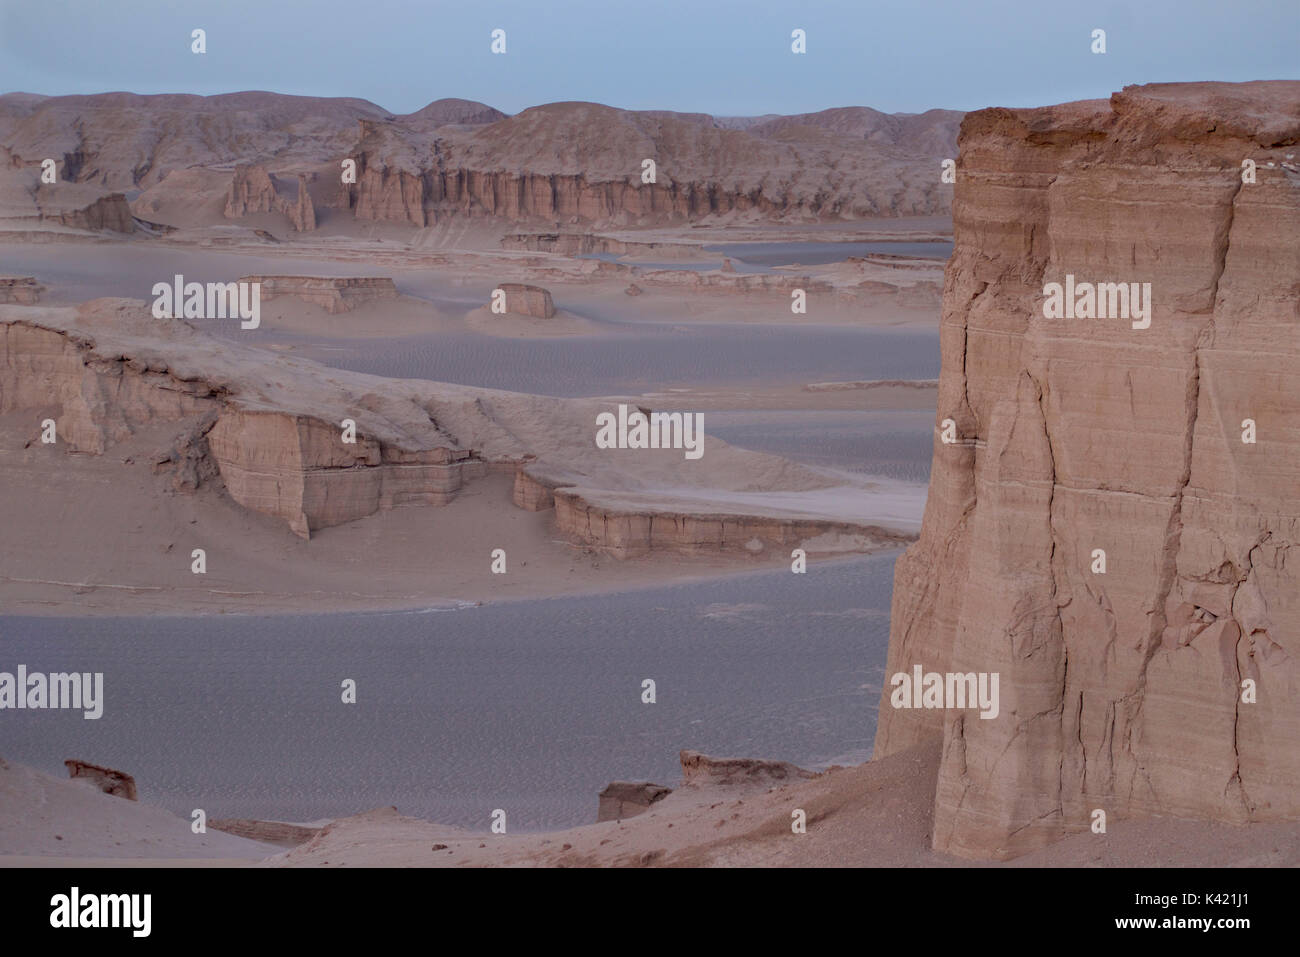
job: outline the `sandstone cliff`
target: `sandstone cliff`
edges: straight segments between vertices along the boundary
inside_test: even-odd
[[[231,180],[223,213],[226,218],[238,218],[259,213],[282,212],[295,230],[301,232],[314,230],[316,226],[315,210],[308,188],[308,178],[302,173],[297,174],[296,194],[292,200],[278,192],[274,179],[262,164],[243,164],[237,166]]]
[[[37,166],[47,157],[58,161],[61,180],[115,190],[144,189],[144,205],[161,203],[151,191],[168,177],[200,171],[229,175],[228,218],[273,210],[279,205],[268,170],[312,171],[322,186],[314,203],[353,211],[357,219],[425,226],[444,216],[494,217],[520,221],[622,224],[673,223],[703,217],[805,220],[946,213],[952,191],[939,180],[939,161],[950,156],[959,114],[948,111],[887,115],[861,106],[737,124],[701,114],[623,110],[592,103],[552,103],[509,116],[478,102],[443,99],[410,114],[394,115],[363,99],[293,97],[259,91],[214,96],[110,94],[0,98],[0,155],[16,165]],[[348,157],[358,160],[357,183],[340,183],[340,161]],[[645,158],[656,162],[655,182],[641,181]],[[288,211],[300,231],[307,217],[297,207]]]
[[[1089,826],[1097,808],[1113,819],[1158,814],[1241,822],[1300,817],[1300,391],[1300,177],[1285,166],[1300,140],[1300,82],[1159,84],[1126,89],[1109,99],[1033,110],[991,109],[968,115],[962,126],[954,210],[956,247],[945,278],[938,420],[953,419],[957,441],[946,445],[936,428],[931,484],[921,538],[898,562],[876,757],[888,756],[932,735],[944,738],[933,835],[935,849],[968,857],[1010,858]],[[894,709],[888,677],[918,665],[927,671],[1001,674],[1001,714],[987,721],[971,710]],[[1084,282],[1150,282],[1150,328],[1122,319],[1045,319],[1044,284],[1068,277]],[[1243,182],[1243,160],[1256,164],[1255,182]],[[1241,440],[1248,418],[1258,430],[1254,444]],[[1245,680],[1255,683],[1254,703],[1242,700]]]
[[[500,283],[497,288],[504,294],[504,304],[506,312],[538,318],[553,318],[556,313],[553,299],[549,290],[539,286],[520,283]]]
[[[491,217],[520,222],[624,225],[683,222],[703,218],[809,220],[946,213],[951,190],[939,182],[939,159],[955,154],[951,144],[960,114],[934,110],[923,121],[865,111],[881,119],[865,134],[862,120],[850,132],[833,129],[820,114],[750,130],[726,129],[706,117],[658,111],[626,111],[592,103],[555,103],[476,127],[415,128],[405,118],[361,120],[358,140],[350,153],[358,164],[358,183],[338,189],[332,205],[352,208],[357,218],[421,225],[449,216]],[[655,161],[654,182],[642,181],[644,160]]]
[[[245,164],[237,167],[232,178],[224,213],[227,218],[236,218],[251,214],[271,212],[276,209],[276,192],[269,173],[263,166],[256,164]]]

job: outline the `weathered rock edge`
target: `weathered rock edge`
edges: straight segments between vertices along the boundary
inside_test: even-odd
[[[726,509],[725,525],[688,507],[692,492],[749,492],[753,471],[765,468],[771,489],[788,494],[838,489],[837,483],[785,460],[712,442],[707,460],[683,464],[680,450],[620,452],[617,460],[593,444],[595,415],[609,405],[603,400],[541,397],[416,380],[391,379],[334,369],[207,335],[182,320],[156,319],[139,301],[107,299],[76,308],[0,306],[0,413],[34,411],[33,426],[48,416],[55,420],[59,445],[96,455],[154,422],[184,423],[173,443],[153,456],[156,470],[171,472],[173,487],[188,492],[219,475],[229,496],[245,507],[284,521],[299,536],[402,505],[446,505],[466,482],[496,469],[515,473],[515,504],[532,511],[556,506],[557,530],[571,541],[623,557],[653,548],[693,551],[780,544],[832,530],[882,543],[907,540],[910,532],[881,529],[858,498],[845,515],[810,501],[808,510]],[[587,499],[635,493],[640,482],[669,492],[641,496],[635,515]],[[345,428],[355,427],[355,443],[342,441]]]
[[[945,276],[938,420],[953,418],[962,441],[944,446],[936,429],[930,490],[920,540],[897,562],[887,674],[925,670],[1001,673],[1001,714],[983,721],[975,711],[894,709],[885,685],[874,754],[882,758],[935,735],[943,738],[933,841],[935,849],[965,857],[1008,859],[1089,827],[1096,808],[1115,818],[1164,815],[1242,822],[1300,818],[1300,388],[1300,177],[1288,157],[1300,139],[1300,82],[1155,84],[1128,88],[1108,100],[1026,110],[989,109],[967,115],[962,127],[954,208],[956,247]],[[1043,285],[1068,274],[1082,281],[1151,282],[1154,308],[1150,329],[1136,330],[1127,321],[1042,319]],[[1256,421],[1257,444],[1240,440],[1245,419]],[[1243,680],[1255,682],[1258,703],[1242,703]],[[1095,548],[1107,552],[1106,574],[1092,572]],[[1242,183],[1245,159],[1256,162],[1257,182]]]

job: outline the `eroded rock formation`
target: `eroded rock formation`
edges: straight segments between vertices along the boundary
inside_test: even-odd
[[[0,304],[9,303],[29,305],[34,304],[39,300],[39,295],[44,289],[34,277],[0,277]]]
[[[267,301],[280,297],[292,297],[321,307],[331,314],[347,313],[365,303],[396,299],[398,295],[393,279],[386,277],[324,277],[269,275],[267,276],[243,276],[240,281],[259,284],[261,300]]]
[[[597,821],[620,820],[638,815],[648,810],[651,805],[672,793],[672,788],[648,782],[638,782],[616,781],[610,783],[600,792]]]
[[[968,115],[963,124],[954,209],[956,247],[945,276],[938,420],[952,419],[956,441],[946,444],[937,427],[930,489],[921,538],[897,563],[887,676],[913,670],[1001,674],[1000,715],[987,721],[972,710],[895,709],[888,681],[882,697],[876,757],[942,734],[943,758],[936,794],[934,847],[966,857],[1010,858],[1089,826],[1096,808],[1116,817],[1171,815],[1241,822],[1300,817],[1300,394],[1300,178],[1282,165],[1300,140],[1300,82],[1159,84],[1127,88],[1109,99],[1034,110],[991,109]],[[1077,281],[1151,284],[1151,325],[1127,319],[1044,319],[1045,283]]]
[[[260,213],[280,212],[284,214],[293,228],[300,233],[316,229],[315,209],[308,190],[308,177],[302,173],[297,174],[297,190],[293,200],[280,194],[272,176],[262,164],[242,164],[237,166],[231,180],[224,209],[224,216],[232,219]]]
[[[296,847],[312,840],[322,832],[323,828],[284,822],[249,819],[214,819],[207,822],[210,828],[255,841],[287,847]]]
[[[273,182],[266,168],[257,164],[242,164],[237,167],[233,175],[224,211],[226,218],[237,218],[251,214],[273,212],[277,207],[277,197]]]
[[[74,759],[67,759],[64,763],[72,779],[87,779],[97,788],[104,793],[133,801],[137,801],[137,788],[133,776],[113,769]]]
[[[497,287],[504,292],[505,308],[506,313],[524,315],[536,318],[553,318],[556,312],[551,294],[547,289],[539,286],[520,283],[502,283]]]
[[[707,548],[724,544],[707,522],[696,524],[702,503],[748,537],[742,547],[762,551],[765,528],[783,541],[810,519],[809,533],[839,522],[861,550],[876,542],[879,522],[898,540],[910,536],[916,520],[887,496],[875,499],[870,481],[849,485],[780,458],[734,448],[711,438],[707,457],[686,461],[680,449],[600,449],[594,440],[597,417],[608,403],[597,399],[559,399],[414,380],[388,379],[337,369],[206,334],[183,320],[154,318],[146,302],[103,298],[72,308],[0,306],[0,413],[30,412],[34,423],[54,416],[60,447],[95,454],[155,423],[178,423],[175,441],[151,457],[156,470],[170,473],[173,488],[189,491],[219,476],[229,496],[246,507],[281,519],[300,536],[402,505],[445,505],[465,482],[494,470],[530,474],[516,481],[516,502],[535,511],[549,506],[558,487],[588,510],[583,526],[556,524],[578,542],[618,553],[629,550],[618,521],[594,521],[589,505],[625,514],[639,507],[654,518],[649,547]],[[680,518],[678,539],[667,533]]]
[[[301,232],[310,231],[316,229],[316,217],[313,203],[308,190],[308,181],[306,175],[298,174],[297,198],[291,203],[285,200],[283,208],[295,230]]]
[[[735,786],[741,784],[760,785],[814,778],[818,776],[816,772],[806,770],[788,762],[764,759],[716,757],[692,750],[684,750],[679,753],[684,786],[719,785]]]

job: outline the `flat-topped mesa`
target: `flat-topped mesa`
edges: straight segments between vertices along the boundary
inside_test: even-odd
[[[0,277],[0,304],[15,304],[30,305],[38,302],[40,293],[44,291],[44,287],[40,285],[34,277]]]
[[[1300,817],[1300,426],[1300,284],[1300,175],[1288,165],[1300,142],[1300,82],[1168,84],[1131,87],[1109,99],[1040,109],[979,111],[964,120],[954,202],[955,250],[947,268],[940,338],[942,357],[932,475],[921,538],[897,561],[887,675],[1000,675],[1000,708],[988,716],[940,693],[932,705],[888,680],[882,695],[875,755],[878,759],[935,736],[944,738],[933,829],[935,849],[969,858],[1011,858],[1108,819],[1164,814],[1239,823]],[[1141,315],[1052,319],[1053,282],[1078,294],[1066,316],[1096,315],[1107,294],[1087,300],[1095,283],[1150,290]]]
[[[504,292],[504,304],[506,313],[524,315],[537,318],[553,318],[556,312],[551,294],[547,289],[539,286],[519,283],[500,283],[497,288]]]
[[[347,313],[368,302],[397,299],[398,294],[393,279],[386,277],[323,277],[274,275],[260,276],[242,276],[240,282],[259,283],[261,300],[269,300],[280,297],[292,297],[321,307],[331,314]]]

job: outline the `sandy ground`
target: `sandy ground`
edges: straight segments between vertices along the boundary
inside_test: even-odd
[[[680,247],[678,252],[632,254],[620,264],[559,254],[500,248],[503,237],[526,229],[499,224],[446,221],[422,230],[350,221],[346,229],[323,227],[308,234],[287,233],[274,216],[212,223],[209,210],[198,225],[159,237],[85,233],[44,224],[0,222],[0,260],[5,274],[34,275],[49,287],[43,303],[67,303],[105,296],[147,298],[154,283],[177,272],[197,281],[227,281],[250,274],[391,276],[405,293],[420,299],[452,297],[458,305],[430,304],[429,319],[458,319],[489,335],[587,335],[601,330],[581,321],[590,315],[613,316],[622,322],[812,323],[906,329],[937,329],[944,262],[890,256],[823,265],[779,267],[767,275],[663,270],[636,263],[697,260],[693,246],[717,242],[882,241],[944,238],[945,220],[887,220],[822,229],[794,226],[718,227],[702,232],[688,228],[625,231],[605,234],[629,242],[655,242]],[[497,284],[510,281],[540,284],[551,290],[561,315],[544,327],[471,321]],[[405,334],[420,319],[403,307],[384,317],[371,313],[364,325],[381,335]],[[811,279],[806,314],[792,314],[789,284]],[[358,326],[363,317],[335,317],[315,328]],[[60,249],[78,241],[78,261],[65,264]],[[302,330],[301,320],[290,315],[278,328]],[[279,241],[267,241],[272,226],[280,233]]]
[[[221,491],[206,487],[193,494],[178,493],[147,464],[150,452],[165,445],[179,429],[175,422],[147,430],[99,456],[72,454],[37,443],[21,448],[30,437],[30,416],[0,415],[0,522],[6,530],[0,556],[0,607],[13,614],[88,614],[261,613],[431,607],[436,605],[625,590],[773,567],[787,558],[665,555],[622,561],[558,540],[552,532],[552,513],[520,510],[511,503],[512,476],[494,473],[468,484],[447,507],[402,507],[314,533],[308,542],[296,537],[279,521],[242,508]],[[508,574],[491,574],[492,549],[508,545]],[[191,573],[191,550],[206,550],[207,574]],[[457,542],[457,548],[430,547],[437,542]]]
[[[804,781],[758,773],[752,778],[710,777],[683,785],[639,816],[546,833],[492,835],[487,820],[479,834],[407,817],[394,808],[380,808],[332,822],[310,842],[287,851],[217,832],[192,836],[187,821],[160,810],[96,792],[81,782],[61,780],[14,764],[0,765],[0,866],[100,864],[311,867],[642,866],[939,867],[988,865],[936,853],[929,848],[939,747],[936,741],[876,762],[828,771]],[[1105,835],[1081,832],[1000,867],[1300,866],[1300,821],[1235,826],[1202,821],[1153,818],[1111,822]],[[791,825],[797,810],[805,812],[807,833],[795,833]]]

